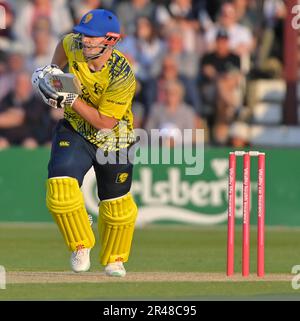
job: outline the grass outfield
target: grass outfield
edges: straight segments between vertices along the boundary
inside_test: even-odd
[[[294,265],[300,264],[299,237],[300,233],[299,229],[280,229],[270,228],[266,230],[266,278],[258,279],[254,274],[248,279],[241,278],[238,274],[232,279],[225,277],[226,255],[226,227],[208,228],[150,227],[136,231],[130,260],[126,265],[128,276],[121,279],[113,279],[105,277],[97,259],[98,250],[97,245],[92,252],[92,266],[89,273],[76,274],[69,271],[69,254],[55,224],[0,224],[0,264],[6,268],[7,284],[5,290],[0,289],[0,300],[71,300],[75,299],[98,300],[124,300],[147,299],[153,300],[172,299],[197,300],[212,299],[300,299],[300,290],[294,290],[291,285],[292,277],[291,270]],[[251,235],[251,273],[256,272],[256,234],[253,228]],[[236,233],[236,271],[241,271],[241,231]]]

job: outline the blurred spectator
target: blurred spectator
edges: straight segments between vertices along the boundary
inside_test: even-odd
[[[201,111],[200,100],[198,90],[195,82],[191,81],[187,78],[179,74],[179,67],[177,62],[175,58],[171,55],[166,55],[162,62],[161,69],[161,73],[156,83],[156,94],[155,96],[158,103],[164,103],[166,94],[165,89],[166,84],[171,81],[180,81],[183,85],[185,90],[184,101],[189,105],[195,110],[197,114],[201,115]]]
[[[0,102],[0,147],[4,148],[11,145],[22,145],[28,148],[33,148],[40,144],[46,143],[50,138],[50,126],[49,107],[41,102],[40,99],[36,98],[33,94],[31,82],[31,75],[26,72],[19,72],[16,77],[13,90]]]
[[[3,69],[0,73],[0,99],[1,101],[4,97],[8,92],[14,88],[15,79],[17,74],[21,71],[25,69],[25,57],[22,51],[22,47],[16,43],[10,47],[10,48],[6,53],[4,60],[5,64],[2,68]]]
[[[121,40],[117,45],[116,48],[122,52],[126,57],[129,61],[132,66],[134,73],[136,73],[138,66],[137,68],[136,60],[137,62],[138,49],[136,45],[136,40],[135,35],[124,35],[123,33]]]
[[[155,78],[159,75],[161,62],[165,47],[162,41],[158,37],[155,29],[149,18],[145,17],[140,17],[137,19],[136,34],[136,45],[138,50],[136,60],[137,58],[138,68],[136,72],[136,76],[142,80],[146,80]]]
[[[157,88],[156,101],[160,103],[161,103],[165,102],[166,96],[165,98],[166,94],[165,88],[166,84],[167,83],[171,81],[179,81],[179,76],[178,67],[176,61],[172,56],[168,55],[169,56],[165,56],[162,62],[161,69],[161,73],[157,81]]]
[[[160,5],[157,10],[156,19],[161,29],[162,34],[166,36],[170,33],[176,28],[177,32],[183,35],[183,46],[185,51],[192,53],[198,52],[198,32],[200,28],[200,24],[198,18],[198,7],[193,4],[192,0],[173,0],[166,6]]]
[[[212,26],[213,22],[211,17],[208,12],[208,5],[207,7],[208,0],[193,0],[192,3],[193,10],[194,12],[197,17],[199,23],[200,29],[203,32],[205,32]]]
[[[207,113],[210,126],[214,127],[213,132],[213,139],[216,144],[226,144],[228,139],[228,134],[229,126],[234,120],[236,113],[242,102],[241,81],[240,58],[236,55],[232,53],[230,49],[229,36],[226,30],[220,29],[217,34],[216,43],[216,48],[215,52],[205,55],[202,61],[202,96],[204,101],[210,108]]]
[[[174,20],[179,19],[184,19],[188,22],[192,24],[194,28],[199,28],[199,23],[197,20],[197,11],[198,7],[196,7],[192,0],[172,0],[167,4],[158,6],[156,17],[158,22],[163,25],[168,24],[172,24]]]
[[[261,26],[261,21],[260,16],[259,9],[256,4],[256,0],[233,0],[233,4],[236,12],[236,19],[238,23],[248,28],[253,32],[251,33],[257,35],[257,32]]]
[[[158,76],[160,72],[161,61],[165,50],[163,42],[158,37],[155,29],[150,20],[146,17],[139,17],[137,20],[136,32],[135,36],[129,36],[124,39],[123,44],[121,43],[119,47],[122,52],[128,57],[133,66],[137,80],[140,82],[141,87],[141,91],[137,97],[145,108],[145,117],[147,116],[151,105],[155,102],[155,80]],[[122,47],[125,47],[123,52]]]
[[[136,25],[138,17],[147,17],[150,21],[154,21],[156,9],[156,5],[149,0],[129,0],[121,2],[116,5],[116,13],[119,18],[124,29],[124,33],[128,35],[133,35],[136,31]]]
[[[254,44],[252,35],[250,29],[237,23],[237,17],[235,7],[230,3],[226,3],[222,5],[220,14],[216,25],[208,31],[206,35],[207,47],[209,51],[215,50],[216,42],[216,38],[217,30],[221,28],[227,30],[229,37],[230,49],[236,54],[240,56],[241,60],[242,69],[246,74],[250,69],[250,57],[252,52],[254,48]]]
[[[283,0],[264,0],[263,6],[263,10],[266,23],[266,26],[270,28],[270,27],[274,27],[276,24],[278,19],[281,19],[286,17],[286,9],[285,4]]]
[[[203,128],[202,121],[193,110],[190,106],[183,102],[184,92],[184,86],[178,81],[169,81],[165,87],[165,102],[155,104],[152,109],[146,125],[146,129],[149,133],[153,129],[159,129],[164,137],[164,143],[174,145],[179,143],[177,134],[183,135],[184,129],[190,129]],[[195,142],[196,136],[195,131],[190,143]]]
[[[201,109],[199,93],[197,89],[197,78],[199,71],[199,57],[196,53],[192,52],[188,52],[184,50],[184,46],[183,39],[184,35],[178,30],[174,29],[168,36],[167,41],[167,46],[166,55],[172,56],[172,57],[176,62],[180,78],[183,83],[185,88],[187,88],[188,92],[187,98],[197,112]]]
[[[91,10],[100,8],[104,7],[102,5],[102,1],[100,0],[74,0],[72,1],[68,1],[72,3],[70,4],[69,5],[73,12],[73,16],[74,24],[78,24],[83,16],[84,16],[84,14]]]
[[[265,0],[263,3],[264,27],[260,38],[256,61],[255,68],[259,72],[257,76],[261,77],[274,78],[282,76],[283,62],[283,28],[284,20],[287,14],[285,5],[284,1],[280,0]]]
[[[195,79],[197,75],[198,71],[198,56],[196,53],[190,52],[185,51],[183,39],[184,35],[180,33],[180,30],[175,29],[167,35],[167,49],[166,54],[172,55],[176,59],[179,69],[179,73],[187,77],[188,78]]]
[[[50,29],[54,37],[59,38],[63,34],[68,32],[73,28],[72,19],[69,11],[66,6],[66,0],[32,0],[26,2],[23,7],[19,8],[19,12],[17,13],[17,17],[15,27],[15,31],[19,39],[24,45],[24,50],[27,53],[32,53],[34,49],[34,45],[32,39],[32,34],[36,28],[42,28],[41,24],[40,26],[41,21],[49,21]]]
[[[45,65],[50,63],[51,61],[56,43],[55,40],[50,32],[46,30],[36,30],[33,34],[34,47],[34,51],[32,55],[30,55],[27,61],[27,68],[31,73],[37,68]]]
[[[15,14],[12,5],[7,1],[0,1],[0,7],[4,8],[5,12],[5,29],[0,29],[0,51],[5,51],[9,48],[11,44],[16,38],[16,37],[13,31],[13,26],[15,19]]]

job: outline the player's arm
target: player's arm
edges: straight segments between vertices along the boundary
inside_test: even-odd
[[[97,110],[89,106],[83,101],[79,98],[77,98],[72,105],[72,109],[75,111],[95,128],[99,130],[102,129],[111,129],[116,125],[117,121],[115,118],[103,115]],[[68,61],[63,45],[63,41],[60,41],[57,46],[51,63],[52,64],[59,66],[60,69],[63,69],[66,65]]]
[[[94,109],[89,106],[83,101],[81,99],[77,99],[72,106],[73,110],[77,112],[77,113],[94,127],[99,130],[102,129],[111,129],[117,124],[118,120],[122,118],[131,103],[135,93],[135,87],[136,83],[133,74],[131,74],[129,79],[127,78],[121,82],[120,81],[117,88],[113,87],[108,87],[104,94],[102,94],[101,99],[99,103],[98,109]]]
[[[99,130],[104,129],[111,129],[117,124],[118,120],[112,117],[107,116],[102,114],[96,109],[91,107],[79,98],[77,98],[73,104],[71,108],[75,111],[83,118],[95,128]]]
[[[66,66],[68,61],[63,45],[63,40],[61,40],[57,45],[57,46],[54,53],[51,63],[52,65],[56,65],[61,69],[62,69]]]
[[[56,79],[66,80],[66,86],[73,87],[68,89],[64,88],[67,91],[58,91],[54,84],[51,80],[53,76],[49,76],[46,77],[50,79],[50,81],[41,79],[39,83],[39,88],[45,103],[55,108],[63,108],[69,106],[78,114],[95,128],[98,130],[107,129],[111,129],[117,124],[118,120],[112,116],[104,115],[98,110],[89,105],[80,99],[78,90],[76,89],[74,84],[72,78],[65,79],[66,77],[62,75],[55,75]]]

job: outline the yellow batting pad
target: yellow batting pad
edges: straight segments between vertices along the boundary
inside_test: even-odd
[[[89,222],[88,216],[84,204],[83,196],[76,179],[69,177],[65,177],[63,178],[51,178],[47,180],[47,194],[46,198],[47,206],[53,217],[59,227],[67,245],[71,251],[74,251],[80,247],[91,248],[95,245],[95,238]]]
[[[137,215],[137,207],[132,196],[129,193],[122,197],[114,200],[105,200],[100,202],[99,213],[99,228],[101,244],[100,259],[101,264],[106,265],[118,261],[126,262],[129,256],[134,230],[134,226]]]

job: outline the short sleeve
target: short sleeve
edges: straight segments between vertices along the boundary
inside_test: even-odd
[[[63,46],[65,53],[68,58],[70,49],[70,44],[72,41],[72,34],[69,34],[65,36],[64,37],[62,41]]]

